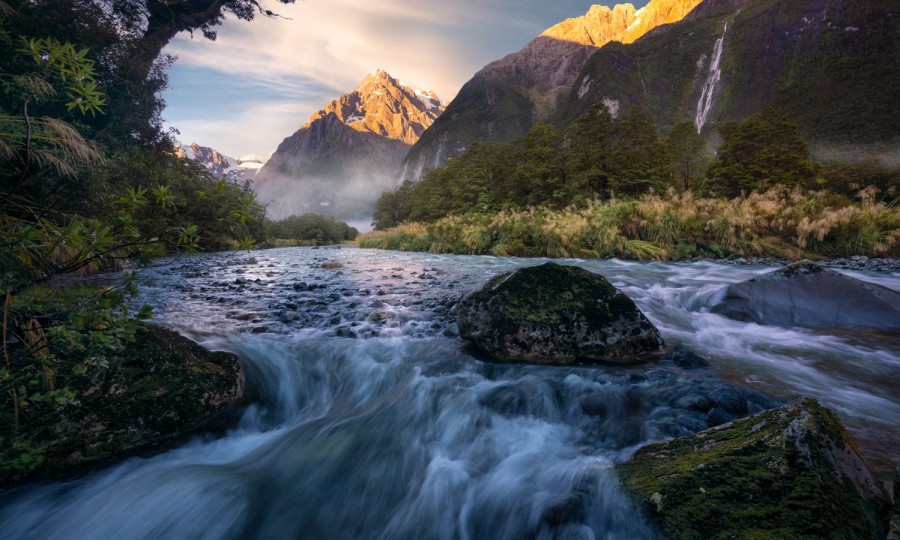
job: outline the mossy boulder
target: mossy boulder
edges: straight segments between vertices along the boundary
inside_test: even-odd
[[[860,458],[856,447],[836,415],[813,399],[802,399],[783,407],[738,420],[683,438],[647,445],[618,468],[624,487],[644,504],[647,512],[671,539],[810,539],[815,538],[868,539],[885,537],[890,505],[886,492],[874,479]]]
[[[40,416],[28,418],[16,435],[5,429],[3,439],[8,439],[0,451],[0,487],[37,479],[59,479],[82,473],[131,455],[153,452],[201,430],[217,431],[229,427],[242,407],[245,394],[244,374],[236,355],[223,352],[211,352],[175,332],[147,324],[132,344],[110,358],[108,369],[71,387],[77,394],[78,404],[47,412]]]
[[[460,302],[457,321],[461,337],[470,340],[482,351],[498,359],[542,363],[632,363],[644,360],[647,355],[658,352],[664,346],[659,332],[630,299],[601,276],[577,267],[547,263],[539,266],[520,269],[494,278],[481,289],[466,295]]]
[[[732,319],[766,325],[813,327],[849,327],[888,331],[900,330],[900,293],[879,285],[861,281],[806,260],[795,263],[770,273],[723,288],[709,300],[710,311]]]

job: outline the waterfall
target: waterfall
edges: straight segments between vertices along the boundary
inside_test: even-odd
[[[727,31],[727,23],[726,23],[721,37],[716,40],[707,78],[702,89],[701,95],[698,101],[695,122],[698,134],[700,133],[707,120],[710,111],[712,107],[712,103],[715,87],[721,76],[720,64],[724,46],[724,38]]]

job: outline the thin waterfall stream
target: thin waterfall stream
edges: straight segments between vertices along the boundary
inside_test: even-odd
[[[695,117],[695,124],[698,134],[702,132],[703,127],[706,123],[710,112],[712,108],[714,94],[716,85],[721,78],[721,71],[720,66],[724,48],[724,41],[727,30],[727,21],[724,26],[722,34],[715,42],[710,62],[708,74],[702,88],[700,97],[697,104],[697,111]]]

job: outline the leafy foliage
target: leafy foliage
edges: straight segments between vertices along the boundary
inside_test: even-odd
[[[665,195],[646,194],[637,199],[598,200],[561,209],[542,207],[447,216],[427,224],[411,222],[392,228],[361,235],[358,242],[362,247],[465,254],[491,254],[501,256],[656,259],[683,260],[695,257],[772,256],[795,259],[805,256],[847,256],[855,254],[874,256],[897,256],[900,252],[900,215],[895,204],[875,200],[874,191],[864,192],[859,201],[827,192],[814,192],[777,187],[770,190],[733,198],[698,197],[689,191],[679,194],[672,188]]]
[[[272,221],[267,224],[267,235],[270,243],[277,244],[291,243],[297,245],[319,245],[334,244],[349,240],[354,240],[359,234],[358,230],[342,222],[337,221],[333,218],[310,213],[299,215],[294,215],[278,221]]]
[[[778,115],[773,109],[767,109],[760,113],[749,117],[741,122],[724,124],[719,128],[724,138],[710,167],[709,176],[714,189],[723,195],[733,197],[742,192],[767,189],[777,184],[793,187],[808,187],[814,177],[814,168],[809,151],[796,126]]]
[[[73,405],[80,397],[70,389],[106,368],[111,354],[133,341],[141,319],[151,316],[148,308],[134,309],[129,299],[136,293],[133,273],[127,272],[103,285],[84,283],[77,278],[99,271],[129,269],[133,261],[143,264],[164,253],[189,253],[202,249],[248,248],[264,238],[264,207],[256,202],[248,184],[235,185],[213,177],[197,164],[175,157],[171,140],[161,131],[158,114],[163,104],[156,94],[166,80],[163,75],[137,69],[126,59],[136,45],[131,30],[117,17],[124,2],[103,6],[88,0],[14,2],[0,13],[0,296],[3,300],[0,378],[0,439],[21,456],[14,461],[26,469],[41,460],[40,451],[25,444],[18,431],[49,410]]]
[[[427,171],[423,180],[417,183],[405,182],[397,191],[383,194],[376,204],[374,222],[377,229],[391,227],[407,221],[433,221],[445,216],[473,211],[496,211],[542,206],[558,208],[595,199],[616,196],[637,196],[652,191],[664,191],[668,185],[683,186],[684,180],[673,172],[676,160],[689,160],[688,175],[694,175],[704,161],[701,149],[686,144],[681,135],[661,141],[650,119],[640,108],[634,108],[628,117],[615,120],[601,103],[576,121],[562,134],[549,124],[537,124],[528,133],[509,144],[476,142],[460,155],[450,160],[444,167]]]

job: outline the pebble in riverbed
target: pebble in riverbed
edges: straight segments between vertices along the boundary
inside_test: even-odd
[[[438,267],[428,264],[400,267],[388,265],[360,265],[351,257],[332,248],[308,249],[298,248],[297,256],[289,260],[260,253],[251,258],[241,255],[205,255],[177,261],[150,272],[143,282],[152,287],[155,274],[171,287],[184,292],[182,308],[186,317],[195,311],[220,315],[208,325],[230,332],[285,334],[300,330],[305,333],[348,338],[366,338],[404,335],[423,338],[454,334],[455,307],[461,293],[474,286],[470,276],[455,276]],[[184,284],[171,285],[173,277],[182,279]],[[206,309],[211,304],[218,306],[215,311]]]

